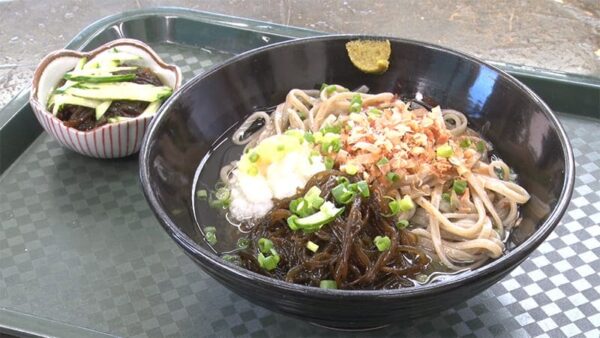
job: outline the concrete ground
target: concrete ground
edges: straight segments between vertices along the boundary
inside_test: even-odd
[[[93,1],[69,0],[0,0],[0,109],[21,89],[28,85],[34,68],[39,60],[50,51],[61,48],[84,27],[103,17],[127,10],[155,6],[177,6],[238,16],[336,33],[368,33],[396,36],[432,42],[473,54],[486,59],[522,64],[554,70],[600,77],[600,0],[506,0],[502,1],[484,0],[445,1],[431,0],[353,0],[207,0],[203,1],[183,0],[115,0]]]

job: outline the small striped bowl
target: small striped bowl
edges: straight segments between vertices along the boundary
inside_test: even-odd
[[[116,123],[107,124],[89,131],[82,131],[66,126],[46,108],[49,95],[62,78],[65,73],[73,69],[80,58],[86,57],[90,60],[100,54],[116,47],[122,50],[142,57],[144,66],[148,67],[159,77],[162,82],[176,90],[181,86],[182,77],[180,69],[176,66],[167,64],[148,46],[141,41],[130,39],[118,39],[101,46],[93,51],[85,53],[68,50],[58,50],[47,55],[40,63],[34,73],[30,98],[30,102],[36,117],[44,129],[58,141],[63,146],[83,155],[98,158],[117,158],[131,155],[139,151],[144,134],[152,117],[144,117]]]

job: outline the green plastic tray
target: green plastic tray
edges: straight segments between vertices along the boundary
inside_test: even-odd
[[[77,337],[125,336],[130,337],[184,336],[188,337],[265,336],[345,336],[351,334],[330,331],[279,315],[254,305],[231,293],[201,271],[166,234],[158,224],[142,196],[137,177],[137,161],[135,157],[109,161],[86,158],[62,148],[41,129],[27,103],[28,92],[23,92],[0,112],[0,188],[0,332],[18,335]],[[586,334],[598,336],[597,328],[600,297],[594,287],[600,284],[598,277],[588,271],[600,271],[599,244],[589,239],[597,235],[600,221],[600,176],[600,145],[593,132],[599,128],[600,83],[597,79],[585,78],[496,63],[532,87],[556,110],[580,115],[560,115],[574,146],[579,173],[573,204],[557,230],[530,258],[501,283],[472,299],[433,318],[388,327],[372,334],[390,336],[489,335],[555,335]],[[152,46],[165,60],[180,65],[185,81],[238,53],[276,42],[323,33],[239,18],[172,8],[158,8],[124,13],[98,21],[81,32],[66,48],[89,50],[115,38],[126,37],[143,40]]]

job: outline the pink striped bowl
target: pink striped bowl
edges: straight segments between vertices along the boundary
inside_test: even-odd
[[[161,80],[165,84],[176,90],[181,86],[182,77],[180,69],[176,66],[167,64],[147,45],[140,41],[131,39],[118,39],[101,46],[93,51],[85,53],[68,50],[58,50],[47,55],[40,63],[34,73],[30,98],[30,102],[36,117],[44,129],[56,139],[63,146],[83,155],[98,158],[117,158],[131,155],[139,151],[143,136],[152,117],[144,117],[121,122],[108,124],[89,131],[80,131],[74,128],[65,126],[61,120],[54,116],[46,108],[49,95],[62,78],[65,73],[73,69],[80,58],[85,57],[89,60],[110,49],[117,47],[122,50],[142,57],[144,66],[149,67]]]

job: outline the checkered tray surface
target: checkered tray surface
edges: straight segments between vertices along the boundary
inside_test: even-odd
[[[600,336],[600,157],[600,139],[596,135],[600,122],[562,115],[561,119],[573,144],[577,166],[576,186],[569,210],[553,234],[519,267],[501,282],[479,295],[434,317],[400,325],[391,325],[376,332],[355,334],[328,330],[274,313],[250,303],[227,290],[201,271],[165,233],[154,218],[142,195],[137,178],[137,158],[108,161],[86,158],[64,149],[46,134],[42,134],[28,150],[0,179],[0,306],[74,325],[122,336],[135,337],[183,336],[188,337],[266,336],[305,337],[328,336],[503,336],[525,337]],[[166,61],[178,64],[187,79],[228,58],[230,54],[202,48],[168,44],[153,46]]]

